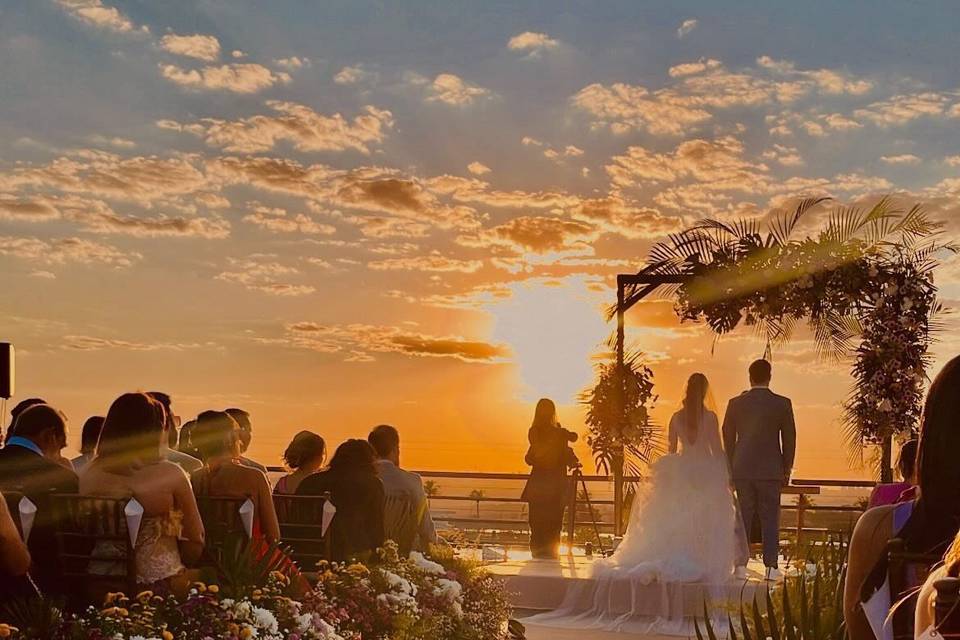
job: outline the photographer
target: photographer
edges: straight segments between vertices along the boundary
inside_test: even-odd
[[[530,546],[533,558],[558,559],[564,509],[569,488],[567,474],[568,469],[579,466],[579,462],[569,443],[577,441],[577,434],[562,427],[558,424],[555,403],[548,399],[541,399],[537,405],[533,422],[528,435],[530,446],[524,460],[532,469],[521,498],[529,504],[528,516],[531,531]]]

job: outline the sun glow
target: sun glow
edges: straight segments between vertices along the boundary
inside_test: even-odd
[[[611,329],[604,321],[602,309],[605,297],[588,289],[583,278],[570,278],[563,280],[539,280],[513,285],[513,297],[489,308],[496,319],[493,335],[496,340],[508,343],[513,350],[523,387],[519,393],[524,400],[533,400],[539,397],[550,397],[560,404],[574,403],[579,393],[589,384],[593,376],[592,357],[600,350]]]

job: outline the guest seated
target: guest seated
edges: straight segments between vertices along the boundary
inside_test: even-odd
[[[917,441],[913,439],[906,442],[901,448],[897,464],[899,472],[903,481],[898,483],[882,484],[877,485],[873,490],[870,497],[869,508],[907,501],[915,498]]]
[[[429,545],[437,543],[437,536],[421,478],[418,474],[407,471],[400,468],[400,441],[398,431],[390,425],[379,425],[369,433],[368,442],[373,448],[377,457],[375,465],[386,495],[402,495],[408,498],[414,506],[419,517],[418,531],[415,547],[425,551]]]
[[[85,422],[82,428],[81,435],[81,445],[80,450],[81,454],[70,461],[75,472],[80,473],[87,464],[93,459],[102,428],[103,423],[105,419],[103,416],[91,416]]]
[[[849,546],[848,570],[844,594],[844,608],[846,624],[851,640],[875,640],[861,603],[876,594],[886,579],[890,578],[909,587],[918,587],[921,581],[915,575],[891,576],[887,559],[888,544],[894,537],[903,540],[903,552],[937,556],[943,554],[960,527],[960,466],[956,462],[960,455],[960,431],[956,427],[956,419],[960,412],[960,358],[955,358],[944,367],[929,389],[921,425],[917,455],[918,498],[912,501],[870,509],[858,521]],[[908,604],[894,611],[893,628],[896,637],[913,635],[912,605]],[[903,594],[892,593],[893,602]]]
[[[192,442],[191,434],[192,430],[196,425],[196,420],[192,419],[183,424],[180,430],[177,445],[177,450],[198,460],[201,460],[201,455]]]
[[[297,433],[283,454],[284,463],[291,472],[279,479],[274,488],[274,494],[295,494],[302,480],[321,469],[325,461],[326,449],[325,442],[322,437],[307,430]]]
[[[84,495],[113,498],[133,497],[142,505],[144,512],[135,546],[137,583],[150,586],[174,586],[186,582],[184,561],[192,563],[199,559],[204,543],[204,532],[197,506],[187,476],[179,466],[162,458],[165,415],[161,404],[146,393],[127,393],[116,399],[107,413],[94,460],[86,466],[80,477],[80,493]],[[90,572],[113,576],[119,569],[114,562],[93,563]],[[94,554],[107,558],[120,555],[109,541],[95,547]]]
[[[161,450],[163,458],[180,466],[188,475],[200,469],[202,465],[200,460],[192,456],[177,450],[178,437],[176,420],[179,419],[173,414],[171,397],[167,393],[154,391],[148,394],[162,405],[165,415],[165,436],[161,445]]]
[[[6,446],[0,450],[0,489],[24,493],[38,508],[28,545],[35,564],[31,574],[43,590],[52,593],[59,593],[57,580],[56,547],[49,495],[53,491],[61,493],[76,493],[78,485],[77,474],[61,465],[61,451],[67,444],[67,431],[64,415],[47,404],[34,404],[19,412],[7,436]]]
[[[10,414],[10,422],[7,429],[6,437],[10,436],[17,418],[27,409],[33,406],[43,404],[47,404],[42,398],[29,398],[20,402],[11,409]]]
[[[231,416],[237,423],[240,429],[240,451],[239,462],[245,466],[257,469],[266,474],[267,470],[265,466],[255,461],[244,456],[250,445],[252,438],[252,424],[250,415],[247,411],[237,408],[229,408],[224,411]]]
[[[322,495],[326,492],[330,492],[331,502],[338,509],[331,526],[331,560],[341,561],[370,554],[384,543],[384,488],[376,473],[374,450],[365,440],[351,439],[341,444],[336,451],[327,470],[316,473],[303,480],[297,490],[297,495]]]
[[[268,481],[264,473],[241,462],[241,431],[239,425],[226,411],[205,411],[199,415],[191,436],[202,457],[203,467],[191,475],[194,493],[198,496],[249,498],[254,504],[253,538],[271,543],[280,538],[279,527]]]
[[[26,546],[22,540],[4,497],[0,494],[0,602],[11,597],[26,595],[30,593],[25,588],[28,584],[24,577],[29,569],[31,561],[30,555]]]

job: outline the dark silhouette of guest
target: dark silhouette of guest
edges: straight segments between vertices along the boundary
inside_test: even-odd
[[[43,404],[47,404],[46,401],[40,398],[29,398],[20,402],[10,410],[10,419],[5,436],[9,436],[18,417],[27,409],[33,406]]]
[[[326,455],[326,445],[324,439],[318,434],[305,430],[296,434],[284,452],[283,457],[286,467],[292,471],[279,479],[274,488],[274,494],[295,494],[301,482],[306,478],[322,469]]]
[[[172,400],[168,393],[153,391],[147,393],[162,405],[165,415],[165,437],[161,445],[162,454],[165,459],[178,465],[189,475],[202,467],[202,462],[194,456],[182,452],[177,449],[178,437],[176,418],[172,410]]]
[[[8,433],[6,445],[0,452],[0,490],[22,492],[38,507],[28,544],[34,564],[31,574],[44,592],[59,593],[54,524],[49,497],[51,492],[75,494],[79,488],[77,474],[61,464],[61,451],[67,444],[66,422],[62,413],[47,404],[35,404],[20,412]]]
[[[96,456],[80,473],[80,493],[91,496],[121,499],[133,497],[142,505],[144,511],[137,539],[134,546],[137,582],[142,585],[186,586],[188,581],[185,562],[194,562],[199,559],[204,543],[204,532],[195,498],[186,474],[178,465],[164,458],[163,445],[166,441],[165,414],[162,404],[149,394],[137,392],[120,395],[110,406],[100,436]],[[103,558],[114,558],[122,555],[123,549],[115,541],[105,540],[97,543],[93,553]],[[114,576],[119,568],[115,563],[93,561],[90,573]]]
[[[919,489],[915,500],[873,508],[863,514],[855,527],[848,551],[848,571],[844,594],[844,610],[846,623],[851,640],[873,640],[874,635],[860,603],[874,594],[889,575],[888,544],[892,538],[902,539],[905,553],[942,556],[960,529],[960,437],[956,419],[960,414],[960,356],[952,360],[943,368],[930,387],[921,422],[917,455],[917,479]],[[893,627],[896,637],[912,635],[913,607],[905,603],[894,612]],[[912,587],[920,587],[922,576],[908,575],[898,577]],[[891,594],[894,602],[903,594]]]
[[[577,439],[576,434],[561,427],[557,419],[555,403],[545,398],[538,401],[533,421],[528,433],[529,448],[524,460],[533,468],[520,498],[529,503],[530,547],[533,558],[552,559],[558,558],[564,509],[569,489],[567,470],[580,464],[569,444]]]
[[[191,434],[193,429],[197,424],[196,419],[192,419],[183,424],[180,430],[177,446],[177,450],[201,461],[202,457],[197,449],[193,444]]]
[[[240,429],[239,433],[240,441],[240,456],[238,459],[240,463],[246,466],[257,469],[266,474],[267,470],[265,466],[245,456],[252,440],[252,423],[250,415],[247,411],[239,408],[229,408],[224,411],[231,416],[237,423]]]
[[[391,425],[377,425],[368,436],[368,441],[375,451],[377,458],[375,464],[386,494],[405,496],[412,504],[419,519],[415,547],[426,551],[430,544],[436,544],[438,539],[422,480],[418,474],[400,468],[400,439],[398,431]]]
[[[352,439],[340,444],[330,462],[329,469],[314,474],[303,480],[297,490],[297,495],[311,495],[318,496],[328,492],[337,511],[330,527],[332,560],[340,561],[367,555],[384,544],[384,489],[374,466],[375,452],[365,440]]]
[[[105,418],[102,416],[91,416],[85,422],[81,431],[81,438],[80,455],[70,461],[75,471],[79,474],[88,463],[94,458],[97,446]]]
[[[278,540],[280,536],[279,526],[268,480],[263,472],[242,463],[240,454],[241,448],[241,428],[226,411],[205,411],[198,416],[196,425],[192,431],[192,438],[202,457],[203,467],[191,475],[194,493],[198,496],[249,498],[254,504],[253,538],[268,543]]]

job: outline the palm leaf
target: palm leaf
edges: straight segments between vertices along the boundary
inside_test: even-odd
[[[785,212],[776,216],[771,220],[769,234],[776,244],[782,246],[788,243],[796,227],[803,217],[813,208],[830,199],[823,197],[803,198],[792,212]]]

